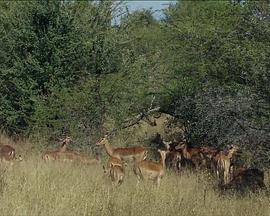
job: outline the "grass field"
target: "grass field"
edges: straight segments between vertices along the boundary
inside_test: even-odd
[[[216,215],[224,216],[235,215],[253,216],[256,215],[270,215],[270,198],[261,193],[243,197],[239,197],[232,195],[221,195],[215,189],[215,182],[205,174],[199,173],[186,173],[179,175],[168,172],[162,181],[161,185],[158,189],[150,182],[142,182],[138,185],[133,173],[128,167],[126,171],[127,175],[124,184],[117,188],[112,187],[109,180],[104,175],[101,166],[94,166],[57,162],[46,163],[41,160],[39,155],[30,154],[23,162],[16,163],[12,166],[7,166],[1,165],[0,174],[0,211],[2,216],[11,216],[13,215],[24,216],[82,215],[138,215],[142,216],[149,215]],[[265,183],[269,186],[269,178],[267,178]]]

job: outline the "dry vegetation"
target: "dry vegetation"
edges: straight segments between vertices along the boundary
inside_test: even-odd
[[[155,187],[151,182],[142,182],[137,185],[137,181],[130,168],[127,168],[127,175],[124,182],[121,186],[116,188],[111,186],[111,182],[105,177],[102,169],[102,165],[91,166],[87,165],[58,162],[45,163],[41,158],[41,152],[31,148],[31,144],[20,145],[15,148],[25,156],[25,160],[14,164],[13,166],[1,165],[0,170],[0,209],[1,215],[17,215],[21,216],[38,215],[119,215],[220,215],[270,215],[269,197],[262,193],[256,194],[252,194],[241,197],[233,195],[221,195],[215,188],[216,183],[211,177],[204,173],[191,173],[187,172],[180,175],[171,172],[167,172],[159,188]],[[265,183],[269,188],[270,180],[267,173]]]

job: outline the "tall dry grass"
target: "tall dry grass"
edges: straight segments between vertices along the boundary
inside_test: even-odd
[[[137,181],[130,167],[126,170],[126,177],[124,183],[118,188],[112,187],[110,181],[103,175],[102,165],[93,166],[60,162],[55,162],[47,163],[41,160],[41,156],[40,149],[33,148],[34,144],[19,144],[15,147],[24,157],[24,161],[15,163],[12,167],[5,164],[0,164],[0,215],[7,216],[44,216],[103,215],[137,215],[141,216],[152,215],[203,215],[207,216],[212,215],[218,216],[241,215],[248,216],[261,215],[270,216],[270,198],[262,193],[247,195],[243,197],[239,197],[234,195],[221,195],[215,188],[216,183],[213,178],[204,173],[191,173],[187,172],[180,175],[168,172],[163,179],[159,188],[155,187],[151,182],[142,182],[137,185]],[[270,181],[268,177],[265,182],[269,186]]]
[[[112,187],[109,181],[103,174],[101,166],[91,166],[67,163],[45,163],[38,157],[33,156],[24,161],[7,167],[1,166],[0,173],[0,209],[1,215],[35,216],[62,215],[170,215],[247,215],[270,215],[270,199],[261,193],[244,197],[240,197],[229,195],[221,195],[213,189],[214,182],[204,174],[185,173],[181,175],[177,175],[172,173],[167,173],[162,182],[160,188],[156,188],[151,182],[142,182],[138,184],[131,170],[127,170],[126,180],[120,187],[116,188]]]

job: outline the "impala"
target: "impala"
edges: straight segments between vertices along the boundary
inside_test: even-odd
[[[108,169],[113,166],[123,166],[126,164],[121,160],[119,159],[114,157],[110,157],[107,163],[107,167]]]
[[[204,165],[203,156],[201,152],[201,149],[198,147],[188,147],[186,143],[185,143],[181,145],[179,149],[182,151],[182,154],[184,161],[194,165],[197,170],[203,163]]]
[[[17,158],[15,154],[15,149],[12,147],[8,145],[3,145],[1,146],[0,147],[0,161],[3,162],[7,162],[11,164],[9,165],[13,165],[13,161],[15,160],[20,162],[21,161],[23,160],[20,154]]]
[[[0,160],[3,161],[11,161],[15,159],[15,149],[12,147],[8,145],[3,145],[1,146],[0,147]]]
[[[259,189],[265,189],[266,187],[264,183],[264,172],[256,168],[238,168],[234,173],[232,180],[228,183],[219,187],[222,189],[233,189],[237,191],[244,192],[245,189],[251,189],[252,192],[254,192],[258,190]]]
[[[64,152],[67,151],[67,145],[68,145],[72,142],[74,141],[68,136],[63,139],[59,141],[61,141],[61,145],[59,150],[60,152]]]
[[[87,155],[77,152],[73,151],[75,152],[68,150],[70,151],[62,152],[58,152],[57,155],[58,159],[62,161],[74,162],[78,162],[88,164],[100,164],[100,160],[99,159],[91,158]]]
[[[201,149],[201,153],[203,153],[203,154],[206,158],[211,159],[215,157],[219,152],[220,150],[217,149],[213,147],[207,146],[203,146],[199,149]]]
[[[59,149],[52,151],[46,151],[43,155],[42,157],[45,161],[52,160],[71,161],[84,163],[89,164],[99,164],[100,162],[100,160],[98,159],[90,158],[86,155],[83,154],[76,151],[72,151],[67,149],[67,145],[71,143],[72,141],[73,140],[69,137],[64,138],[66,139],[61,140],[61,145]]]
[[[221,151],[219,149],[209,146],[202,146],[201,148],[201,152],[204,159],[203,158],[203,162],[206,168],[210,169],[212,171],[216,170],[215,169],[215,165],[213,161],[214,157]]]
[[[108,140],[107,135],[106,136],[96,143],[96,145],[103,146],[105,146],[104,147],[106,151],[109,156],[115,158],[125,161],[133,161],[137,162],[141,161],[145,159],[147,154],[147,150],[145,148],[141,147],[132,147],[116,148],[111,145]]]
[[[111,157],[109,158],[107,165],[107,170],[103,165],[104,172],[107,173],[110,178],[113,184],[114,182],[116,186],[118,186],[123,183],[125,174],[124,169],[124,165],[125,165],[123,161],[117,158]]]
[[[182,160],[181,152],[179,152],[176,148],[177,145],[176,145],[171,142],[162,141],[168,151],[165,161],[166,167],[171,168],[175,171],[179,171],[181,167],[181,158]]]
[[[42,158],[46,161],[51,160],[55,160],[60,159],[60,155],[62,154],[59,154],[67,151],[67,145],[71,143],[72,141],[72,139],[68,136],[64,139],[59,140],[61,141],[60,148],[56,150],[49,150],[45,152],[42,156]]]
[[[229,149],[226,151],[220,151],[213,159],[216,165],[216,174],[220,181],[220,183],[227,184],[230,182],[231,178],[231,160],[234,155],[238,150],[238,147],[231,145],[233,146],[229,146]]]
[[[156,182],[157,186],[161,185],[160,184],[161,179],[165,174],[166,165],[165,163],[166,155],[168,151],[166,150],[167,151],[158,150],[158,151],[160,154],[161,158],[159,162],[149,161],[150,160],[145,160],[135,163],[134,168],[134,172],[138,179],[138,180],[142,179],[147,178]]]

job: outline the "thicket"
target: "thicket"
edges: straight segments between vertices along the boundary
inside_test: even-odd
[[[132,13],[125,11],[121,5],[112,1],[49,1],[41,0],[21,3],[13,1],[0,2],[0,128],[10,135],[26,136],[38,134],[49,137],[55,137],[67,132],[79,137],[94,137],[100,134],[105,124],[111,128],[119,128],[130,118],[146,111],[150,107],[160,107],[161,112],[168,113],[177,118],[185,126],[187,141],[193,145],[207,144],[221,147],[231,143],[239,145],[249,154],[252,163],[269,165],[270,157],[270,18],[269,10],[270,6],[267,1],[179,1],[166,9],[162,20],[156,20],[150,10],[137,11]],[[115,25],[112,19],[124,12],[120,23]]]

